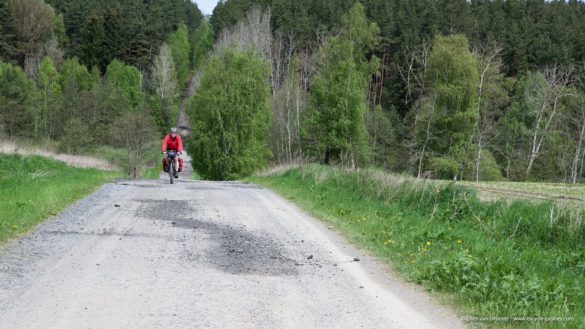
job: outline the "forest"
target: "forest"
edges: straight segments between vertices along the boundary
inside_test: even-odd
[[[221,1],[208,19],[190,1],[174,0],[75,1],[57,0],[1,0],[0,11],[0,133],[6,137],[55,142],[68,152],[83,152],[101,145],[135,149],[140,159],[145,143],[129,143],[158,137],[175,122],[186,82],[195,77],[197,90],[186,103],[193,134],[187,143],[197,170],[204,177],[214,179],[237,179],[273,163],[317,162],[348,167],[374,166],[419,177],[466,180],[552,181],[578,183],[583,179],[585,144],[585,4],[581,1],[489,0],[325,0],[239,0]]]
[[[271,58],[273,73],[271,77],[272,103],[271,151],[277,162],[304,160],[352,166],[371,165],[416,176],[449,179],[580,182],[583,174],[585,119],[584,95],[585,53],[585,4],[581,1],[511,0],[507,1],[407,0],[363,0],[359,11],[352,0],[313,1],[249,0],[230,0],[218,3],[210,20],[216,34],[244,19],[248,9],[258,7],[269,10],[273,42]]]
[[[1,0],[0,5],[0,136],[43,144],[57,145],[61,152],[89,154],[125,150],[130,152],[112,152],[128,160],[127,169],[142,165],[154,148],[152,143],[172,126],[176,125],[179,99],[195,58],[202,55],[195,49],[197,32],[210,26],[202,23],[204,18],[196,5],[187,0],[147,1],[84,1],[62,0],[49,1],[37,0]]]

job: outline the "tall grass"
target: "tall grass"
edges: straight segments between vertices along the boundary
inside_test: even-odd
[[[152,179],[158,179],[162,170],[162,166],[161,162],[164,157],[161,153],[160,149],[158,147],[153,149],[148,153],[147,160],[142,176],[143,178]]]
[[[11,155],[0,154],[0,242],[27,231],[46,218],[59,212],[66,206],[94,191],[99,186],[115,177],[120,176],[117,172],[94,169],[86,169],[70,167],[63,162],[50,159],[39,156]]]
[[[585,229],[582,210],[561,207],[552,203],[538,203],[522,201],[482,203],[473,190],[451,184],[438,183],[391,175],[375,170],[348,171],[320,166],[308,166],[274,172],[268,176],[252,177],[252,181],[268,186],[294,201],[317,217],[333,223],[353,241],[391,263],[396,269],[410,280],[423,285],[432,291],[451,296],[466,315],[478,317],[508,317],[511,322],[488,323],[497,327],[515,326],[547,328],[585,328]],[[512,317],[545,317],[550,321],[512,321]],[[559,321],[550,317],[570,318],[570,321]]]
[[[107,170],[117,170],[116,166],[105,156],[100,156],[102,155],[97,149],[94,153],[100,157],[99,159],[94,156],[65,154],[56,152],[52,150],[57,148],[53,145],[47,144],[40,147],[24,142],[18,142],[0,139],[0,154],[17,154],[25,156],[30,155],[37,155],[62,161],[71,166],[83,168],[93,168]]]

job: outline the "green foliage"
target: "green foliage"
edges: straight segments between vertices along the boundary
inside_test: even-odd
[[[65,90],[65,89],[70,90],[74,89],[78,91],[90,90],[98,84],[100,83],[100,79],[99,72],[95,72],[98,74],[97,77],[92,73],[89,72],[86,67],[80,64],[78,59],[75,56],[74,58],[68,59],[64,61],[61,71],[61,88]]]
[[[136,178],[142,176],[144,169],[144,165],[149,158],[151,149],[153,149],[156,135],[153,134],[154,129],[151,118],[146,113],[126,113],[114,122],[111,135],[114,143],[114,146],[125,150],[124,160],[120,167],[124,169],[125,173],[130,177]]]
[[[41,63],[38,75],[38,81],[39,103],[36,108],[34,120],[34,137],[35,139],[41,135],[49,138],[54,136],[54,132],[52,128],[57,124],[55,119],[59,116],[59,112],[62,101],[62,88],[60,84],[61,77],[54,65],[52,61],[49,57],[45,57]]]
[[[5,241],[29,230],[37,224],[50,216],[55,215],[65,207],[77,200],[81,199],[109,180],[120,175],[114,172],[109,172],[92,169],[83,169],[70,167],[61,162],[37,156],[4,155],[0,153],[0,241]]]
[[[514,202],[480,202],[473,191],[452,184],[417,181],[372,170],[347,171],[320,166],[308,166],[283,171],[269,176],[251,178],[256,182],[274,189],[317,217],[333,224],[351,240],[387,261],[408,279],[421,284],[435,292],[444,292],[453,297],[467,315],[484,317],[521,316],[566,317],[574,319],[561,323],[569,328],[580,328],[585,324],[583,299],[585,295],[583,279],[585,266],[583,262],[585,227],[580,219],[583,215],[583,209],[564,208],[550,203]],[[557,328],[559,323],[540,323],[541,328]],[[514,323],[529,327],[534,323]]]
[[[66,122],[62,139],[61,140],[60,149],[66,153],[75,154],[79,154],[87,151],[88,146],[93,144],[92,135],[94,135],[90,133],[88,125],[84,124],[79,118],[73,117]]]
[[[192,35],[191,48],[191,60],[192,68],[195,69],[199,68],[206,57],[211,50],[213,46],[214,38],[214,34],[213,29],[211,25],[207,20],[203,20],[199,26]]]
[[[169,127],[175,124],[177,117],[174,112],[176,105],[177,93],[177,78],[176,69],[170,47],[164,43],[154,61],[154,65],[152,69],[152,83],[157,95],[151,99],[151,107],[153,111],[153,116],[158,127],[158,129],[163,135],[167,133]]]
[[[482,151],[480,165],[480,170],[479,181],[499,181],[503,179],[502,172],[501,168],[498,165],[493,155],[489,150],[483,149]]]
[[[193,137],[189,144],[189,151],[193,157],[194,169],[206,179],[218,180],[237,179],[248,175],[265,166],[270,154],[268,146],[268,125],[270,121],[269,90],[270,65],[254,50],[240,52],[227,48],[209,58],[203,68],[203,74],[200,87],[189,105],[189,116],[192,122]]]
[[[367,160],[369,156],[368,138],[365,125],[364,118],[368,106],[366,96],[370,76],[378,69],[377,60],[367,61],[363,56],[363,50],[375,46],[379,30],[375,24],[370,24],[365,17],[363,7],[358,3],[343,19],[347,24],[342,30],[339,36],[332,37],[321,46],[317,55],[318,65],[318,72],[314,79],[311,92],[311,106],[313,113],[310,139],[314,140],[314,147],[323,163],[329,163],[339,161],[343,164],[354,166]]]
[[[433,91],[437,98],[437,108],[439,112],[436,125],[437,135],[444,141],[437,143],[438,151],[446,152],[449,147],[462,144],[468,141],[473,129],[473,125],[478,115],[476,102],[479,79],[476,59],[469,49],[467,39],[461,35],[453,35],[448,37],[437,36],[430,55],[427,71],[427,78]]]
[[[97,66],[101,72],[105,72],[108,65],[113,60],[122,56],[124,53],[123,45],[125,45],[121,39],[120,31],[124,30],[122,19],[123,15],[120,11],[119,6],[105,6],[94,9],[86,18],[79,32],[79,45],[76,49],[75,55],[79,56],[80,60],[87,66]]]
[[[429,168],[432,172],[434,178],[447,179],[453,179],[457,177],[461,170],[462,165],[451,158],[447,157],[435,157],[430,160]]]
[[[83,64],[89,67],[97,65],[103,73],[108,64],[115,58],[125,63],[144,67],[149,64],[155,53],[171,32],[175,31],[182,20],[191,33],[202,21],[202,15],[194,2],[181,0],[145,1],[127,0],[123,1],[107,0],[88,0],[84,1],[64,0],[48,0],[57,10],[63,14],[66,34],[70,41],[66,50],[67,56],[77,56]]]
[[[243,18],[251,8],[270,8],[272,31],[283,37],[281,43],[272,47],[279,50],[270,80],[273,90],[274,115],[272,132],[278,131],[281,137],[272,146],[278,160],[283,159],[287,128],[291,131],[298,154],[291,152],[289,139],[286,159],[310,157],[326,162],[359,165],[365,163],[425,175],[440,167],[434,158],[457,164],[457,179],[498,178],[499,167],[510,180],[580,180],[583,175],[580,147],[579,104],[570,97],[563,97],[536,157],[531,157],[531,134],[536,126],[533,113],[539,102],[538,93],[542,94],[543,67],[573,65],[585,60],[585,5],[580,1],[534,3],[529,1],[489,1],[363,0],[361,5],[352,0],[231,0],[219,3],[208,22],[191,1],[89,0],[0,0],[0,57],[6,63],[18,63],[34,82],[27,92],[8,92],[21,89],[26,83],[3,89],[0,118],[2,134],[38,139],[62,140],[68,121],[76,117],[87,126],[94,144],[114,144],[110,130],[116,119],[128,112],[135,113],[141,109],[150,113],[160,131],[166,131],[176,120],[179,105],[175,95],[180,94],[191,70],[202,67],[214,39]],[[150,74],[165,40],[170,44],[178,83],[165,83],[165,93],[149,79],[141,80],[140,73]],[[298,111],[293,123],[284,113],[292,108],[290,91],[298,91],[308,111]],[[298,81],[286,80],[291,71],[290,58],[299,58]],[[569,80],[572,88],[576,88],[583,71],[575,67]],[[43,56],[53,58],[54,72],[46,62],[39,66]],[[261,38],[265,50],[270,49],[268,34]],[[51,78],[59,75],[60,92]],[[35,17],[33,26],[21,17]],[[500,49],[495,57],[490,57],[490,50]],[[100,77],[111,66],[104,80]],[[379,104],[381,111],[371,110]],[[67,60],[62,64],[63,51]],[[121,63],[137,68],[122,67]]]
[[[109,87],[112,88],[121,94],[124,102],[124,106],[128,108],[132,111],[137,109],[138,105],[142,102],[144,96],[141,90],[141,73],[133,66],[128,66],[117,60],[113,60],[108,66],[104,77],[107,82]]]
[[[372,151],[373,159],[372,164],[380,164],[385,168],[398,168],[404,164],[400,163],[403,156],[400,154],[401,146],[399,142],[400,123],[396,113],[392,110],[388,111],[384,111],[380,106],[376,106],[373,110],[367,111],[365,121],[369,137],[369,144]]]
[[[55,27],[55,12],[53,8],[42,0],[7,0],[8,6],[13,17],[12,22],[15,39],[14,39],[17,52],[17,57],[19,64],[25,67],[27,73],[34,72],[33,61],[37,58],[39,50],[41,52],[45,43],[53,36]]]
[[[472,157],[471,148],[472,134],[478,118],[477,95],[479,83],[479,76],[476,57],[470,52],[467,40],[463,35],[452,35],[447,37],[437,36],[429,56],[425,79],[428,83],[428,90],[418,104],[420,110],[416,117],[416,130],[417,140],[421,141],[417,147],[420,151],[421,161],[426,162],[426,153],[435,154],[429,165],[435,177],[446,178],[461,178],[461,171]]]
[[[64,47],[66,46],[68,41],[65,28],[65,24],[63,14],[60,13],[56,15],[55,14],[54,21],[55,30],[54,28],[54,34],[57,39],[59,46]]]
[[[181,21],[176,31],[170,34],[167,42],[172,54],[174,64],[178,83],[182,86],[186,81],[190,73],[190,51],[189,34],[186,25]]]
[[[354,48],[352,53],[358,62],[363,64],[365,61],[364,54],[375,49],[379,45],[380,39],[380,30],[377,24],[369,20],[366,15],[364,6],[360,3],[358,1],[350,10],[341,17],[341,25],[340,35],[341,39],[350,41]]]
[[[14,58],[16,51],[15,47],[14,24],[14,18],[11,12],[7,1],[0,1],[0,60],[10,61]]]
[[[32,127],[31,99],[30,95],[34,95],[34,83],[28,79],[26,75],[20,67],[0,61],[0,120],[6,134],[10,137],[24,137],[28,136],[34,127]]]

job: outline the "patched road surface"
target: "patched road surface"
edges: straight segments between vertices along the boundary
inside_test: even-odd
[[[426,294],[393,278],[379,262],[353,247],[324,224],[306,215],[271,191],[252,184],[180,180],[171,186],[165,176],[158,180],[146,181],[124,181],[108,184],[89,197],[50,219],[26,236],[8,243],[0,248],[0,328],[352,328],[455,328],[465,326],[451,311],[437,305]]]

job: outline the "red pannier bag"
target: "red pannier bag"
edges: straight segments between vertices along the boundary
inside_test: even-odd
[[[169,170],[169,168],[166,164],[166,162],[164,158],[162,160],[162,167],[164,172],[168,172]]]

